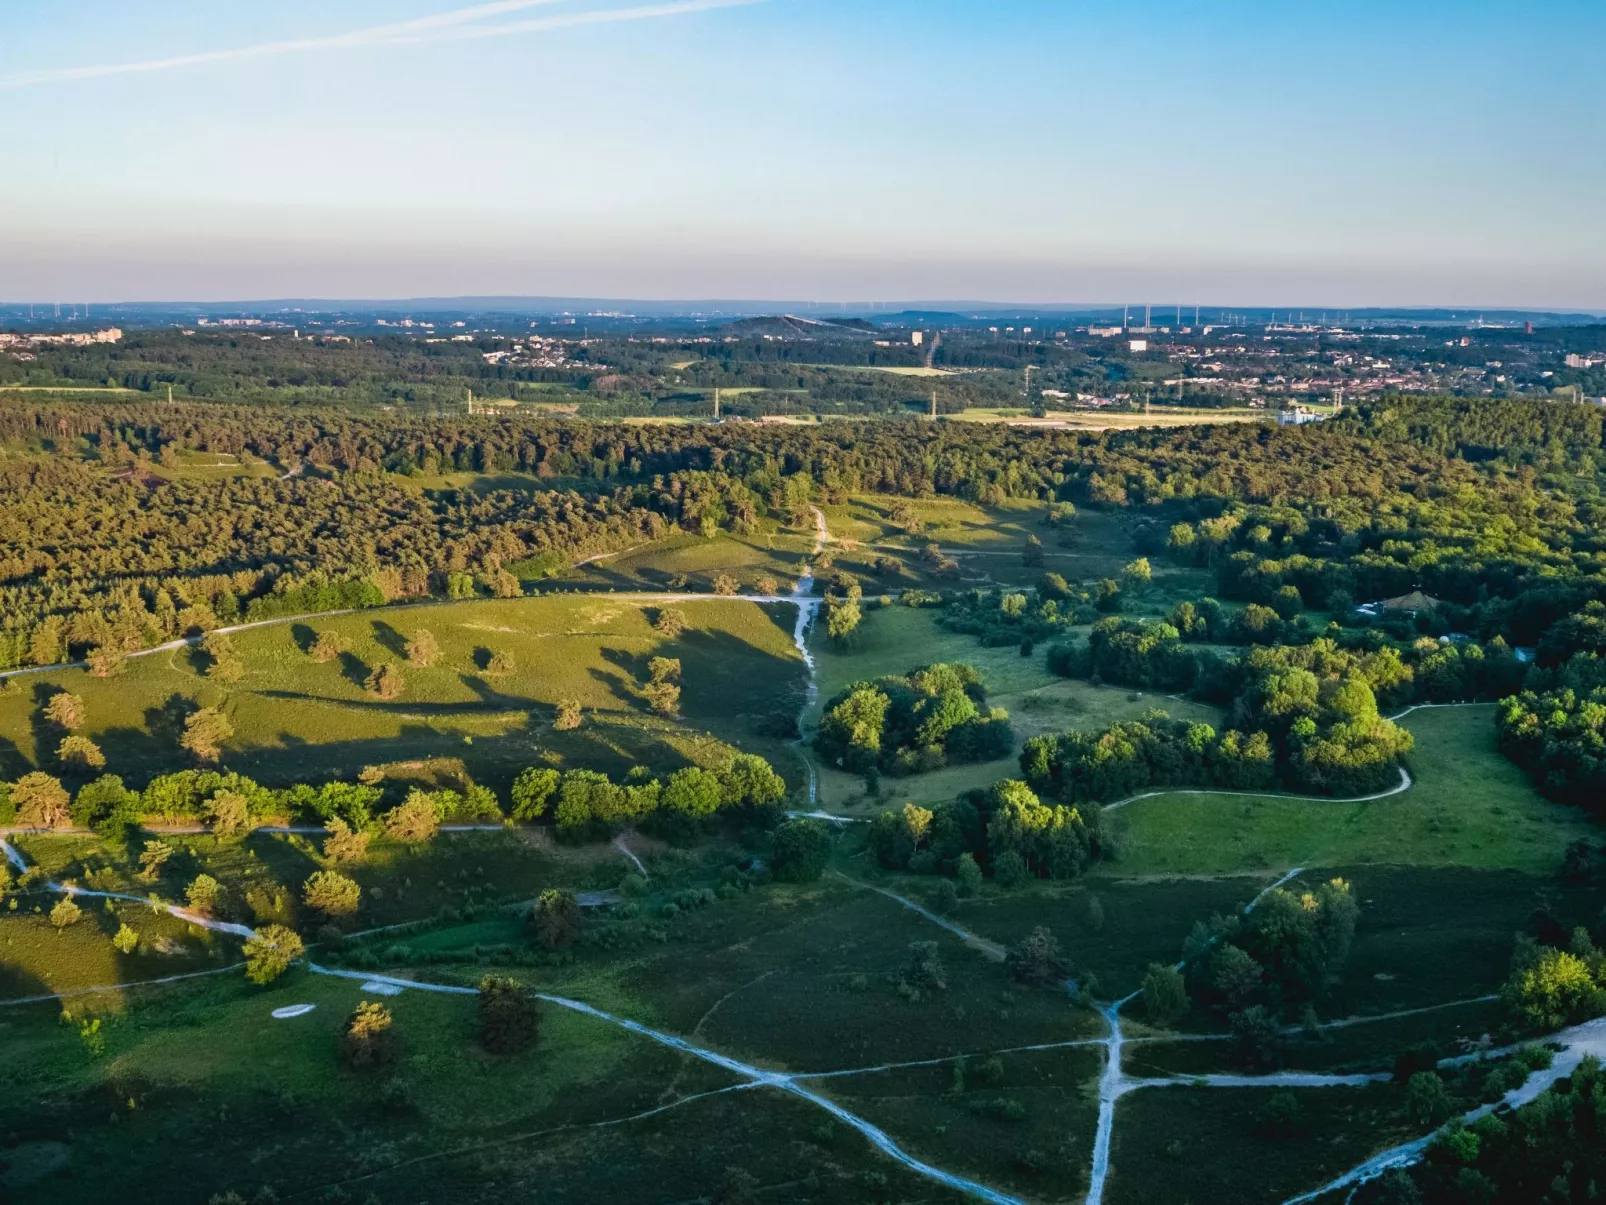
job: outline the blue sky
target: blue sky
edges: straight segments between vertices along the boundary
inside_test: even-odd
[[[6,0],[0,81],[0,300],[74,300],[491,294],[888,300],[921,298],[1287,305],[1441,304],[1606,307],[1606,92],[1596,78],[1606,12],[1599,0],[1529,4],[1400,0],[1318,4],[988,0],[551,0],[466,6],[462,0],[282,0],[271,7],[200,0]]]

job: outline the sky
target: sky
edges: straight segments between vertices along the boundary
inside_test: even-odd
[[[1606,309],[1606,92],[1597,79],[1606,8],[1599,0],[1362,0],[1293,4],[1280,0],[614,0],[280,0],[272,6],[195,0],[6,0],[0,51],[0,302],[512,295],[612,297],[1304,306],[1433,305]]]

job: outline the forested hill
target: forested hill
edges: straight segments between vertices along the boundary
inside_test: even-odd
[[[1440,454],[1478,461],[1500,460],[1505,463],[1573,474],[1595,474],[1606,466],[1606,406],[1548,400],[1456,398],[1391,397],[1357,407],[1338,422],[1368,437],[1395,444],[1410,443]]]
[[[97,646],[127,650],[232,617],[434,594],[517,592],[521,562],[560,563],[675,532],[750,531],[766,514],[808,523],[807,505],[862,494],[1063,501],[1125,514],[1137,551],[1165,551],[1215,569],[1222,597],[1260,603],[1288,586],[1318,609],[1420,589],[1477,612],[1467,620],[1519,644],[1605,590],[1600,568],[1602,504],[1592,493],[1552,485],[1524,467],[1472,460],[1372,430],[1367,419],[1286,429],[1234,425],[1096,434],[912,421],[807,425],[638,425],[509,417],[444,418],[184,404],[90,405],[0,403],[0,663],[44,663]],[[219,477],[181,471],[193,453],[238,455],[250,471]],[[453,471],[479,474],[476,490],[420,489],[410,478]],[[1444,410],[1450,439],[1471,441],[1452,405]],[[1485,409],[1529,404],[1481,402],[1465,420],[1470,428]]]

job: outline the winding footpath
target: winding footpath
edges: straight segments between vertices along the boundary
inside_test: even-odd
[[[811,1077],[763,1069],[679,1037],[570,998],[544,993],[532,993],[536,998],[553,1005],[600,1020],[723,1069],[747,1081],[744,1087],[777,1089],[808,1102],[864,1136],[876,1149],[919,1176],[993,1205],[1027,1205],[1021,1199],[929,1164],[908,1153],[880,1128],[798,1081]],[[205,929],[250,938],[255,932],[246,926],[216,921],[173,905],[121,893],[92,891],[46,878],[45,888],[66,895],[124,900],[159,909]],[[478,996],[477,989],[422,981],[379,973],[360,972],[325,967],[309,959],[305,967],[314,974],[390,987],[464,996]],[[0,838],[0,852],[13,867],[25,873],[31,869],[21,852]],[[234,967],[145,982],[160,983],[221,973]],[[6,1003],[15,1004],[39,1002],[61,998],[60,993]]]
[[[794,744],[805,771],[808,804],[812,808],[816,804],[818,795],[817,770],[808,752],[807,718],[818,698],[819,686],[817,664],[808,643],[808,634],[820,608],[820,600],[813,595],[814,580],[811,561],[806,561],[795,587],[786,600],[796,604],[797,614],[793,632],[793,640],[806,669],[805,696],[797,718],[798,738]],[[818,507],[812,507],[815,524],[815,541],[811,557],[818,558],[830,538],[824,514]]]

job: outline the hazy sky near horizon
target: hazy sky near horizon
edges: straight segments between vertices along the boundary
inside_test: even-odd
[[[194,0],[8,0],[0,47],[0,301],[87,301],[513,294],[672,298],[909,299],[1299,305],[1431,304],[1606,308],[1606,92],[1597,81],[1606,10],[1599,0],[1349,0],[1345,3],[1153,0],[499,0],[283,0],[269,7]]]

